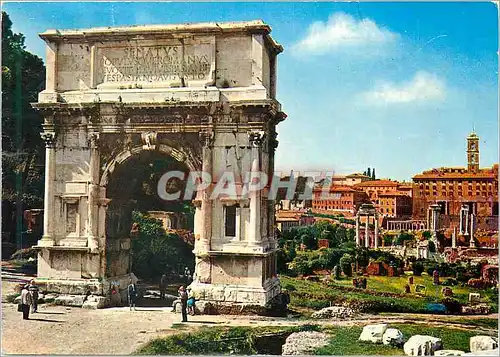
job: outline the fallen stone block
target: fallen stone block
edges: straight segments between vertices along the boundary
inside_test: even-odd
[[[86,295],[59,295],[54,301],[56,305],[70,306],[77,307],[82,307],[86,299]]]
[[[474,352],[466,353],[462,355],[464,356],[499,356],[499,354],[500,352],[498,348],[497,349],[489,350]]]
[[[497,348],[498,348],[498,344],[497,340],[489,336],[479,335],[481,336],[474,336],[470,338],[470,351],[474,353],[475,352],[493,350]]]
[[[465,352],[464,351],[456,350],[439,350],[434,352],[434,356],[461,356],[465,354]]]
[[[361,334],[359,338],[359,341],[365,341],[373,343],[382,343],[383,341],[383,336],[389,325],[385,324],[374,324],[372,325],[368,325],[364,326]]]
[[[98,296],[89,296],[85,302],[83,303],[82,308],[91,309],[101,309],[107,306],[107,301],[106,297]]]
[[[393,328],[388,328],[384,333],[382,338],[383,342],[384,345],[397,346],[402,346],[404,343],[404,338],[403,334],[400,330]]]
[[[330,336],[324,333],[311,331],[306,331],[302,332],[293,333],[289,336],[288,336],[285,343],[282,347],[282,355],[305,355],[312,354],[313,351],[328,344]]]
[[[405,343],[403,349],[405,354],[409,356],[428,356],[433,355],[435,351],[442,349],[443,344],[441,339],[435,337],[423,335],[414,335]]]
[[[50,294],[45,294],[44,297],[44,302],[47,303],[51,303],[55,302],[55,299],[60,295],[56,294],[52,294],[48,293]]]

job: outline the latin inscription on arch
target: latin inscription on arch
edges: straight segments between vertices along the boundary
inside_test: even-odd
[[[212,76],[214,58],[211,44],[181,45],[153,44],[155,45],[146,45],[122,47],[99,48],[96,60],[99,70],[97,79],[98,84],[149,83],[168,83],[184,81],[209,81]]]

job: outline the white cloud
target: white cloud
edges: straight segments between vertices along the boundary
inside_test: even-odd
[[[395,41],[400,35],[387,29],[380,27],[373,21],[367,18],[358,21],[351,16],[341,12],[330,15],[326,23],[321,21],[315,22],[309,26],[307,36],[294,46],[297,50],[318,53],[316,54],[334,51],[343,48],[348,48],[377,45],[385,44]]]
[[[405,103],[430,100],[437,101],[444,99],[445,95],[446,87],[445,83],[434,74],[424,71],[418,71],[412,80],[398,84],[391,82],[380,82],[371,90],[362,94],[363,99],[371,104],[392,103]]]

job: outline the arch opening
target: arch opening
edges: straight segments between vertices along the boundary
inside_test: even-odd
[[[194,209],[191,200],[184,200],[185,179],[171,178],[164,189],[169,193],[181,192],[179,199],[166,201],[158,195],[158,185],[161,177],[166,173],[172,171],[183,172],[186,178],[190,170],[188,166],[163,152],[143,150],[130,156],[115,167],[107,177],[106,195],[109,202],[106,214],[106,276],[111,277],[125,276],[132,273],[139,278],[140,291],[158,290],[161,276],[166,273],[170,284],[182,283],[186,267],[192,273],[194,269],[193,247]],[[155,303],[168,304],[168,300]],[[147,305],[151,304],[151,300],[147,298]]]

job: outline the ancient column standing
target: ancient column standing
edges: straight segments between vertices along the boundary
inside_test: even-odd
[[[249,193],[250,205],[250,225],[249,242],[252,243],[260,242],[261,238],[260,231],[261,233],[260,224],[260,205],[261,207],[260,196],[261,192],[255,190]],[[260,177],[259,173],[260,167],[260,155],[259,151],[262,140],[263,134],[259,132],[250,132],[249,135],[249,140],[251,147],[252,160],[251,167],[251,173],[250,180],[256,177]]]
[[[358,214],[356,217],[356,246],[359,247],[360,243],[360,231],[359,233],[360,227],[360,218]]]
[[[471,214],[470,217],[470,244],[470,248],[474,248],[475,247],[474,234],[474,219],[475,215],[473,214]]]
[[[89,133],[90,158],[89,177],[90,175],[88,204],[88,247],[94,252],[99,249],[98,232],[97,234],[98,222],[98,209],[97,205],[99,186],[99,162],[100,162],[98,145],[99,135],[98,131]]]
[[[201,211],[202,215],[202,228],[200,240],[198,248],[198,253],[205,253],[210,251],[210,245],[212,229],[212,202],[210,198],[212,187],[212,170],[213,160],[212,155],[213,133],[204,132],[206,133],[201,134],[203,141],[203,147],[202,151],[203,158],[202,167],[202,171],[210,176],[211,181],[206,189],[203,190],[202,195]]]
[[[56,137],[55,132],[44,131],[41,136],[46,145],[45,181],[44,196],[44,219],[43,234],[42,238],[38,243],[39,246],[54,246],[53,218],[55,214],[54,209],[54,197],[56,153],[55,149],[56,143]]]
[[[456,225],[453,229],[452,240],[452,248],[456,248]]]
[[[465,221],[464,234],[467,234],[469,231],[469,207],[464,207],[464,215]]]
[[[369,239],[369,220],[370,216],[368,215],[366,216],[365,229],[365,247],[368,248],[369,248],[370,244]]]
[[[374,248],[377,249],[378,247],[378,218],[376,214],[374,217],[374,228],[375,226],[374,235]]]

